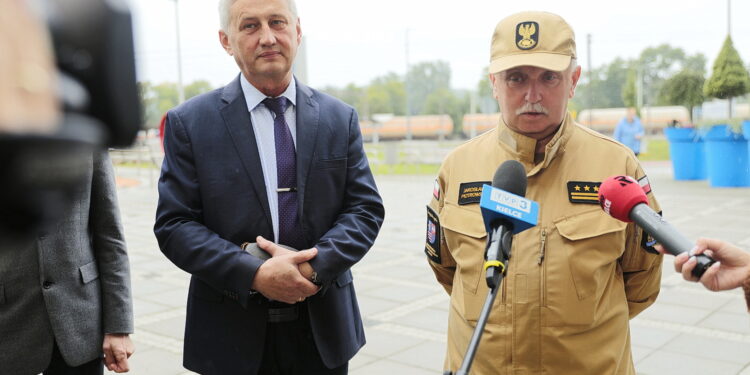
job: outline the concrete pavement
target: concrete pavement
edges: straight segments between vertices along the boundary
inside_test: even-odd
[[[365,325],[367,344],[350,363],[350,374],[355,375],[402,375],[441,374],[446,337],[448,297],[435,281],[423,255],[425,207],[432,191],[434,176],[376,176],[386,207],[386,220],[376,244],[364,259],[353,268],[354,280]],[[656,303],[631,322],[634,359],[638,373],[644,375],[738,374],[750,375],[750,320],[740,291],[710,293],[698,285],[684,282],[672,269],[672,257],[666,257],[662,282],[662,291]],[[157,173],[129,167],[115,167],[120,179],[119,198],[130,256],[134,296],[136,333],[133,337],[136,347],[131,374],[173,375],[190,373],[181,367],[181,357],[188,275],[168,261],[159,250],[152,232],[157,195],[155,183]],[[724,189],[709,188],[706,181],[673,181],[669,162],[652,162],[644,165],[667,219],[692,240],[700,236],[718,236],[750,250],[750,188]]]

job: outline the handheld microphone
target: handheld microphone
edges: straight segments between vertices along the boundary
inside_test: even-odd
[[[603,181],[599,189],[599,204],[605,212],[616,219],[625,222],[634,222],[654,238],[671,254],[676,256],[693,248],[694,244],[680,233],[657,213],[648,206],[648,200],[645,193],[636,180],[628,176],[612,176]],[[716,261],[704,254],[696,255],[697,265],[692,271],[693,276],[699,277]]]
[[[496,287],[499,280],[499,275],[506,272],[507,262],[510,258],[512,235],[536,225],[538,217],[538,204],[525,198],[527,183],[526,172],[522,164],[514,160],[507,160],[499,166],[493,178],[492,186],[484,185],[480,202],[480,207],[488,235],[487,246],[485,252],[485,260],[486,279],[488,287],[492,289]]]

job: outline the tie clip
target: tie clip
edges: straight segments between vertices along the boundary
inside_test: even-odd
[[[275,190],[279,193],[284,192],[296,192],[297,190],[297,188],[296,187],[292,187],[290,188],[278,188]]]

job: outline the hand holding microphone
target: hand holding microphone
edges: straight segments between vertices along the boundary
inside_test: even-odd
[[[690,251],[694,247],[693,243],[681,234],[648,206],[648,200],[642,188],[636,180],[628,176],[613,176],[603,181],[599,190],[599,202],[604,211],[616,219],[626,222],[634,222],[652,236],[671,254],[676,256]],[[692,273],[696,278],[700,278],[703,274],[715,261],[704,254],[700,254],[695,257],[697,263]]]

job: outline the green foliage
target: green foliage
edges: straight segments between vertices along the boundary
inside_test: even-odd
[[[462,120],[468,106],[468,95],[465,96],[463,100],[456,95],[451,89],[441,88],[431,93],[426,99],[422,114],[448,114],[451,118],[454,124],[454,133],[460,132]]]
[[[495,113],[499,111],[498,104],[494,96],[488,71],[488,67],[483,68],[481,77],[477,85],[477,104],[479,108],[478,112],[483,113]]]
[[[692,108],[699,105],[704,101],[703,88],[705,79],[702,74],[691,70],[685,69],[665,81],[662,85],[660,93],[661,101],[670,105],[682,105],[688,107],[692,119]]]
[[[424,107],[427,97],[432,93],[440,89],[450,89],[451,70],[448,63],[444,61],[437,61],[433,62],[423,62],[411,66],[406,78],[406,86],[409,96],[410,110],[410,114],[414,115],[424,113]]]
[[[369,114],[382,113],[393,113],[394,115],[401,116],[405,114],[406,103],[404,83],[398,75],[394,73],[389,73],[384,76],[379,77],[374,79],[366,89],[365,98],[369,108]]]
[[[572,99],[573,105],[579,108],[591,108],[632,107],[637,106],[637,72],[639,68],[642,73],[642,88],[643,102],[648,105],[661,104],[659,94],[663,82],[681,70],[689,70],[704,74],[706,58],[702,54],[688,55],[681,49],[665,44],[644,49],[638,59],[627,60],[618,58],[608,64],[592,69],[590,74],[584,71],[576,96]]]
[[[635,69],[629,69],[627,75],[626,81],[622,89],[621,96],[625,107],[637,107],[637,86],[636,88],[637,73]]]
[[[184,94],[186,100],[200,94],[205,93],[212,90],[213,88],[209,82],[205,80],[198,80],[191,83],[184,87]]]
[[[704,94],[708,97],[723,99],[731,98],[742,95],[750,91],[750,78],[737,51],[734,47],[730,36],[727,36],[720,52],[714,63],[711,77],[705,82],[704,89]]]
[[[638,156],[639,160],[644,161],[661,161],[670,160],[669,153],[669,145],[667,139],[651,139],[647,138],[644,142],[647,142],[647,147],[645,147],[646,152],[642,153]]]
[[[155,85],[147,81],[138,83],[141,101],[144,109],[143,114],[143,122],[145,128],[156,128],[159,126],[162,116],[169,110],[178,105],[178,93],[177,84],[172,82],[165,82]],[[204,80],[199,80],[191,83],[184,87],[185,96],[186,100],[192,97],[209,91],[213,89],[209,82]]]

